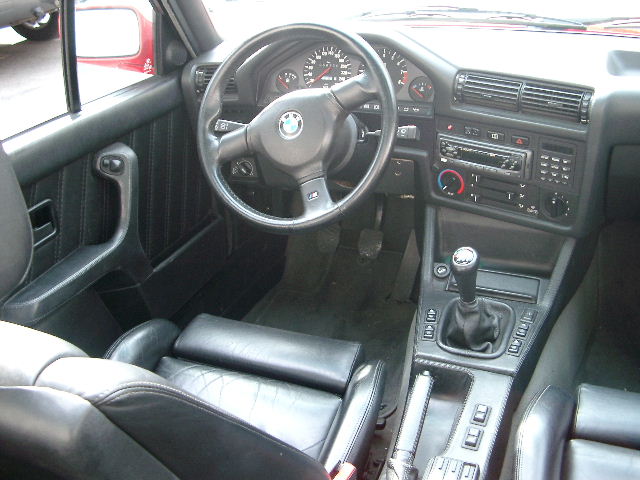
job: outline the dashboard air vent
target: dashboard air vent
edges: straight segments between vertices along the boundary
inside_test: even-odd
[[[582,90],[537,83],[531,83],[527,82],[522,90],[521,107],[523,112],[535,112],[548,115],[558,116],[571,119],[583,123],[587,123],[591,96],[591,92]]]
[[[589,112],[593,91],[577,87],[548,84],[543,82],[531,81],[524,79],[499,77],[481,73],[461,72],[456,76],[454,87],[454,102],[479,105],[499,109],[532,113],[566,119],[585,124],[589,123]]]
[[[476,74],[462,73],[456,77],[456,86],[455,84],[456,97],[461,101],[465,103],[475,104],[514,111],[518,111],[518,96],[523,82]]]
[[[219,65],[203,65],[197,67],[195,71],[195,79],[196,93],[202,95],[205,91],[210,81]],[[225,94],[237,94],[238,91],[234,76],[231,76],[229,79],[225,88]]]

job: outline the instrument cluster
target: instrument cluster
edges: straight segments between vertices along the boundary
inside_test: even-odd
[[[301,88],[328,88],[365,71],[367,67],[360,57],[331,44],[316,45],[310,50],[297,56],[278,66],[267,76],[268,84],[263,87],[260,104],[265,105],[282,95]],[[396,89],[399,112],[406,115],[433,116],[434,85],[427,75],[410,62],[399,52],[386,46],[374,45],[374,48],[384,63]],[[360,110],[376,112],[381,107],[376,101],[362,106]]]

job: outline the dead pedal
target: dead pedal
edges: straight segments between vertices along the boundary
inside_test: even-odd
[[[372,261],[377,259],[382,248],[384,235],[381,230],[363,229],[360,234],[358,242],[358,250],[360,259]]]

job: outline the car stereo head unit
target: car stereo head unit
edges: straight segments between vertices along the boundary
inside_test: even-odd
[[[443,163],[484,173],[489,173],[507,176],[515,178],[527,178],[531,164],[532,152],[528,150],[516,149],[444,135],[438,135],[438,150],[440,154],[440,159]]]

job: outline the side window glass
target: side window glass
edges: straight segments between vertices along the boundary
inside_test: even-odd
[[[63,75],[61,42],[59,34],[59,14],[56,2],[40,0],[23,0],[19,1],[0,2],[0,139],[4,139],[67,112],[65,89]]]
[[[75,18],[76,50],[78,65],[78,77],[81,103],[86,103],[155,75],[153,10],[148,0],[75,0]]]

